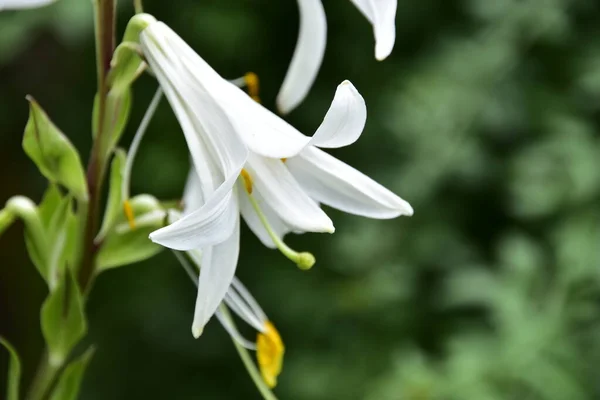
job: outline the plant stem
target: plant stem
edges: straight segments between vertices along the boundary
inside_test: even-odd
[[[42,400],[48,397],[51,391],[50,389],[54,386],[56,380],[56,376],[60,369],[60,367],[54,366],[49,363],[48,353],[45,351],[39,364],[37,372],[31,384],[27,399],[30,400]]]
[[[94,241],[98,228],[98,220],[101,192],[108,155],[104,143],[108,139],[103,136],[108,90],[106,80],[115,45],[115,0],[95,0],[94,4],[95,10],[95,28],[98,82],[98,109],[95,130],[96,134],[87,170],[87,178],[89,198],[84,237],[84,249],[78,279],[82,293],[87,293],[94,274],[95,255],[98,249]]]
[[[95,35],[97,66],[98,96],[96,127],[94,125],[95,135],[87,170],[88,198],[88,203],[78,204],[85,212],[86,217],[82,257],[78,277],[80,289],[84,295],[89,291],[94,273],[95,255],[98,250],[94,240],[98,227],[98,219],[102,184],[104,176],[106,163],[108,156],[106,147],[104,143],[107,139],[103,137],[103,126],[105,118],[108,89],[106,80],[115,45],[115,16],[116,0],[94,0]],[[44,400],[50,397],[53,388],[57,381],[61,368],[50,364],[46,349],[39,364],[28,395],[28,400]]]

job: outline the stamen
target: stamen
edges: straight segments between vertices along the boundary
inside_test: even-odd
[[[284,164],[287,160],[287,158],[282,158],[280,159]]]
[[[298,252],[292,249],[284,243],[282,239],[274,232],[256,200],[252,194],[252,178],[246,169],[242,169],[241,174],[248,197],[263,226],[264,226],[275,245],[281,252],[285,256],[296,264],[301,270],[309,270],[316,262],[315,257],[309,252]]]
[[[134,213],[129,200],[125,200],[123,204],[123,207],[125,215],[131,229],[132,230],[136,229],[135,228],[135,218]]]
[[[285,349],[280,336],[278,332],[270,321],[266,321],[266,333],[258,333],[256,345],[257,351],[257,359],[262,377],[267,385],[271,388],[275,387],[277,383],[277,377],[281,372],[283,361],[283,357]]]
[[[253,183],[252,179],[250,175],[246,169],[242,169],[241,171],[241,175],[243,179],[246,192],[250,195],[252,194],[253,188]]]
[[[259,96],[259,78],[254,72],[249,72],[244,75],[244,79],[248,92],[249,96],[254,100],[259,103],[261,102]]]

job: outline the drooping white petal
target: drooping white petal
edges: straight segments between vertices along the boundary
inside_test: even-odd
[[[248,197],[243,187],[238,188],[239,198],[239,202],[240,212],[243,218],[250,229],[266,247],[274,249],[276,246],[257,214]],[[258,190],[253,192],[253,197],[258,204],[267,220],[272,230],[279,238],[283,238],[285,234],[289,233],[291,230],[285,223],[265,201],[263,197]]]
[[[17,9],[36,8],[46,6],[58,0],[0,0],[0,10],[11,9]]]
[[[365,125],[367,115],[365,102],[363,98],[350,81],[345,80],[337,87],[335,95],[330,107],[321,124],[313,137],[311,144],[324,148],[336,148],[346,146],[355,142],[360,136]]]
[[[313,199],[322,203],[346,212],[367,217],[382,219],[392,218],[402,215],[413,215],[413,210],[410,204],[359,171],[321,150],[314,147],[308,147],[298,156],[287,160],[286,165],[297,180]]]
[[[203,193],[202,188],[202,184],[195,168],[193,166],[188,173],[188,176],[186,182],[182,199],[184,209],[183,213],[187,215],[192,212],[201,208],[204,203]]]
[[[376,45],[375,46],[375,58],[380,61],[388,57],[394,47],[395,37],[395,20],[397,5],[397,0],[351,0],[355,5],[371,23],[373,27]]]
[[[193,335],[197,338],[201,334],[204,327],[225,297],[234,276],[239,254],[239,218],[236,218],[232,234],[224,241],[216,245],[207,247],[202,253],[201,268],[198,284],[198,292],[192,328]]]
[[[278,159],[269,159],[250,153],[246,167],[252,178],[254,190],[259,192],[265,201],[285,223],[293,229],[305,232],[334,232],[333,223],[316,202],[309,197],[287,169],[282,161]]]
[[[184,251],[211,245],[222,242],[231,236],[238,218],[238,206],[232,189],[235,179],[223,184],[206,202],[201,208],[186,215],[168,226],[155,231],[150,234],[150,239],[156,243],[172,249]]]
[[[288,113],[299,105],[305,97],[313,84],[323,59],[326,44],[327,28],[326,17],[321,0],[298,0],[300,22],[299,33],[293,56],[276,101],[279,112],[283,114]]]
[[[140,41],[147,60],[160,83],[183,129],[193,162],[200,176],[203,193],[206,199],[224,182],[233,176],[237,177],[246,159],[247,149],[225,112],[210,94],[209,89],[197,76],[197,71],[192,72],[195,66],[202,73],[206,68],[202,61],[190,67],[188,62],[181,53],[176,52],[171,45],[172,41],[179,38],[173,31],[160,22],[153,22],[140,34]],[[216,74],[204,79],[222,79]]]

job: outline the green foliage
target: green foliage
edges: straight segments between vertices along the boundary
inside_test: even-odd
[[[83,304],[83,299],[76,282],[73,278],[72,273],[69,271],[62,276],[58,285],[54,291],[50,292],[41,309],[41,321],[42,331],[49,350],[49,361],[52,366],[62,366],[70,352],[73,348],[85,334],[87,330],[87,325],[84,313]]]
[[[37,166],[42,174],[52,182],[62,184],[77,198],[81,200],[87,199],[87,189],[83,167],[78,152],[67,138],[52,122],[44,111],[33,98],[28,97],[30,104],[30,113],[23,139],[23,148],[27,154]]]
[[[50,400],[77,400],[81,384],[87,367],[96,350],[92,347],[79,357],[73,361],[66,367],[59,380],[56,387],[51,395]]]
[[[122,186],[124,169],[127,155],[122,149],[116,149],[111,165],[108,192],[108,198],[102,224],[98,237],[100,239],[104,238],[110,229],[113,228],[118,216],[123,213],[122,194]]]
[[[151,242],[148,237],[151,232],[165,225],[166,214],[160,204],[154,197],[147,195],[139,195],[130,200],[131,208],[135,217],[134,227],[130,226],[123,212],[115,219],[114,228],[106,235],[96,259],[98,272],[108,269],[130,264],[144,260],[151,257],[161,251],[162,247]]]
[[[21,362],[19,358],[18,354],[14,348],[7,340],[0,336],[0,343],[8,351],[10,356],[8,369],[7,384],[6,400],[19,400],[19,391],[21,375]]]

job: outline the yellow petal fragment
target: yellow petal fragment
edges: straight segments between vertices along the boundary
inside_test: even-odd
[[[260,104],[259,91],[259,78],[254,72],[249,72],[244,75],[244,78],[248,92],[249,96],[254,100]]]
[[[248,194],[252,194],[253,188],[253,182],[252,178],[246,169],[242,169],[240,174],[243,179],[244,183],[244,186]]]
[[[125,200],[123,204],[123,207],[125,215],[131,229],[135,229],[135,222],[134,213],[130,203],[129,200]]]
[[[279,333],[271,322],[267,321],[265,325],[265,333],[259,332],[257,336],[257,340],[256,344],[257,350],[257,358],[260,371],[264,381],[270,388],[274,388],[277,383],[277,378],[281,371],[283,362],[283,357],[285,349]]]

